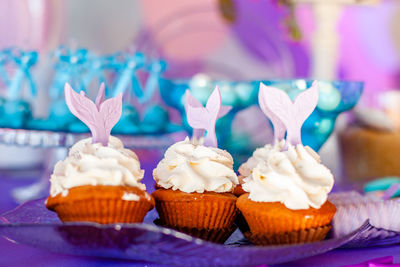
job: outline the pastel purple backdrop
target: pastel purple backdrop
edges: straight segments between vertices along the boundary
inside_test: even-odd
[[[395,26],[399,16],[400,5],[399,1],[382,1],[379,5],[373,8],[365,7],[349,7],[344,12],[339,25],[339,31],[341,35],[340,48],[341,53],[338,79],[355,80],[362,80],[366,82],[364,100],[372,104],[374,100],[373,95],[380,90],[400,88],[400,51],[398,31]],[[240,45],[252,56],[257,57],[260,62],[269,63],[279,60],[273,50],[265,53],[264,25],[268,27],[277,42],[288,47],[295,67],[290,76],[309,76],[309,59],[310,39],[314,26],[312,11],[308,7],[300,8],[297,12],[300,25],[303,31],[304,39],[301,43],[293,43],[287,38],[287,34],[283,30],[282,19],[287,12],[269,0],[250,1],[246,0],[233,0],[236,8],[237,19],[229,31],[240,41]],[[65,11],[56,16],[52,16],[52,5],[49,1],[43,0],[36,1],[35,8],[29,5],[29,0],[14,1],[0,0],[0,49],[12,45],[43,51],[51,50],[50,39],[53,44],[57,43],[53,35],[64,37],[65,41],[69,37],[64,35],[67,31],[64,26],[63,33],[55,33],[50,30],[56,19],[58,23],[65,24]],[[159,21],[167,16],[166,12],[179,14],[178,8],[183,9],[182,5],[174,9],[169,3],[157,2],[157,11],[155,11],[153,0],[141,1],[141,9],[132,10],[133,14],[141,15],[143,19],[143,28],[150,35],[155,35],[157,31],[153,22]],[[225,42],[215,43],[208,53],[199,55],[204,58],[212,58],[216,50],[224,49]],[[187,0],[184,7],[188,10],[198,7],[198,0]],[[192,49],[186,42],[176,42],[177,51]],[[161,52],[164,48],[164,43],[154,43],[155,47]],[[205,68],[204,64],[194,64],[196,72]],[[216,5],[217,1],[204,1],[204,5]],[[174,65],[180,65],[181,61],[174,62],[174,58],[168,58]],[[181,13],[183,22],[185,18],[185,13]],[[262,26],[254,27],[255,22]],[[129,47],[132,43],[127,43],[125,47]],[[208,37],[206,31],[203,36]]]

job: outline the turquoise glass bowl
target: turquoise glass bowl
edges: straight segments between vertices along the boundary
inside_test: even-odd
[[[231,131],[231,125],[236,113],[242,110],[258,103],[258,90],[260,82],[286,91],[292,100],[302,91],[310,87],[313,80],[298,79],[290,80],[270,80],[248,81],[211,81],[205,77],[202,80],[197,77],[195,80],[169,79],[160,79],[160,92],[162,97],[166,104],[177,109],[182,116],[185,129],[190,132],[191,130],[185,119],[185,113],[183,104],[185,91],[189,89],[194,96],[204,104],[214,88],[218,85],[221,91],[222,101],[223,105],[231,105],[233,108],[229,114],[218,121],[216,128],[220,146],[228,150],[233,153],[251,154],[254,148],[251,143],[251,136],[235,136],[235,133]],[[328,138],[334,129],[335,121],[339,114],[354,107],[361,95],[363,90],[363,82],[341,81],[325,81],[319,80],[319,101],[316,109],[306,121],[302,128],[302,142],[307,145],[318,151]]]

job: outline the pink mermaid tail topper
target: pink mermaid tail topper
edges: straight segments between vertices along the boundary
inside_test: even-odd
[[[93,103],[82,90],[80,94],[76,93],[67,82],[65,85],[65,95],[66,103],[72,114],[73,114],[84,123],[88,126],[92,134],[92,143],[100,143],[105,146],[107,146],[111,130],[115,124],[119,121],[122,111],[122,93],[115,97],[105,100],[104,96],[105,87],[103,82],[101,85],[96,99],[96,103]]]
[[[270,110],[265,102],[265,98],[266,99],[269,97],[268,92],[268,88],[266,88],[267,86],[261,83],[260,85],[258,98],[259,102],[259,105],[264,114],[269,118],[272,123],[274,131],[274,137],[275,141],[278,141],[284,139],[286,130],[285,126],[277,115],[276,115]]]
[[[293,102],[285,92],[277,88],[267,86],[261,83],[259,93],[259,103],[262,110],[270,119],[274,127],[274,131],[275,139],[280,140],[284,138],[285,131],[287,131],[287,142],[293,145],[301,144],[301,128],[304,122],[311,114],[317,105],[319,92],[317,81],[314,81],[311,87],[298,95]]]
[[[224,116],[231,110],[231,106],[221,106],[221,95],[218,86],[216,87],[208,99],[205,107],[195,98],[191,94],[188,89],[185,93],[185,107],[187,118],[188,123],[193,129],[193,138],[199,138],[203,136],[205,131],[207,131],[207,134],[205,138],[204,144],[210,146],[217,147],[217,142],[215,130],[215,126],[217,119]]]

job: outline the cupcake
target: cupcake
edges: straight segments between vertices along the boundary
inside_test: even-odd
[[[249,160],[249,164],[244,164],[242,170],[247,170],[248,176],[243,179],[242,189],[247,193],[243,194],[238,198],[237,205],[247,225],[241,228],[247,238],[252,242],[258,245],[303,243],[322,240],[330,229],[330,223],[336,211],[336,207],[326,199],[334,183],[334,179],[331,173],[321,162],[318,154],[309,147],[301,145],[301,126],[314,109],[318,100],[318,86],[315,82],[310,89],[303,92],[292,102],[286,94],[278,89],[261,85],[259,94],[260,107],[268,117],[272,118],[274,128],[276,144],[272,149],[259,151],[268,151],[264,156]],[[284,132],[285,128],[287,132],[286,140],[281,139]]]
[[[191,141],[188,137],[183,141],[174,144],[168,148],[163,158],[154,170],[153,175],[158,189],[151,194],[155,199],[161,225],[181,231],[193,236],[207,240],[222,243],[231,235],[235,228],[233,224],[237,214],[236,203],[237,198],[232,193],[238,181],[237,176],[233,170],[233,159],[228,152],[217,148],[216,141],[213,137],[212,127],[215,127],[216,116],[221,108],[217,106],[213,111],[217,114],[208,113],[200,109],[206,115],[214,116],[214,124],[202,126],[209,132],[205,139],[200,136],[195,136]],[[220,106],[220,96],[217,88],[210,98],[217,97],[217,102]],[[189,125],[192,117],[187,107]],[[186,98],[191,97],[187,91]],[[211,140],[208,146],[204,144]],[[207,123],[213,121],[211,118]]]
[[[144,174],[137,156],[133,151],[124,148],[123,143],[117,138],[109,135],[112,127],[119,119],[121,112],[121,96],[104,101],[104,86],[100,89],[97,106],[82,94],[78,94],[67,84],[65,88],[66,100],[71,112],[90,127],[93,137],[82,140],[77,143],[70,149],[68,157],[64,160],[57,163],[50,179],[50,195],[46,202],[46,208],[56,212],[59,218],[64,222],[81,221],[103,223],[129,223],[142,222],[146,213],[154,207],[155,203],[153,198],[146,191],[145,185],[140,182]],[[98,118],[91,122],[90,118]],[[85,107],[80,106],[85,103]],[[105,113],[106,117],[101,117]]]
[[[354,111],[355,121],[343,130],[339,135],[339,141],[342,156],[341,157],[346,178],[352,181],[367,181],[378,177],[391,176],[400,176],[400,168],[397,158],[398,151],[400,151],[400,126],[398,108],[398,104],[393,109],[398,113],[390,112],[390,110],[366,108],[359,108]]]
[[[243,190],[248,193],[242,195],[238,198],[237,205],[248,225],[251,233],[249,239],[257,244],[279,244],[309,242],[323,239],[330,229],[329,225],[337,208],[326,199],[334,183],[333,176],[329,170],[320,163],[319,156],[309,147],[300,145],[294,146],[289,145],[288,151],[272,151],[266,161],[260,163],[252,170],[252,174],[244,179]]]

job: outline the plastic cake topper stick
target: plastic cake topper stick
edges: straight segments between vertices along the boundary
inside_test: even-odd
[[[301,144],[301,128],[304,122],[312,113],[317,105],[319,92],[317,81],[314,81],[311,87],[298,95],[293,102],[285,92],[277,88],[261,85],[259,96],[260,106],[264,113],[269,116],[274,125],[275,131],[275,137],[283,139],[284,131],[282,127],[286,127],[287,133],[287,142],[293,145]]]
[[[80,94],[76,93],[67,82],[65,85],[65,95],[66,103],[72,113],[79,119],[88,126],[92,134],[92,143],[100,143],[105,146],[107,146],[111,130],[121,117],[122,109],[122,94],[117,95],[116,97],[106,100],[104,99],[105,87],[103,82],[101,85],[96,100],[96,104],[91,101],[82,90]]]
[[[397,192],[400,187],[400,184],[399,183],[395,183],[391,185],[384,193],[381,198],[384,200],[388,200],[392,198]]]
[[[216,87],[208,99],[205,107],[195,98],[191,94],[188,89],[185,93],[185,107],[187,118],[188,123],[193,129],[193,137],[198,138],[202,137],[207,130],[207,133],[204,144],[210,146],[217,147],[217,142],[215,130],[215,126],[217,119],[224,116],[231,110],[232,106],[221,106],[221,95],[218,86]]]

